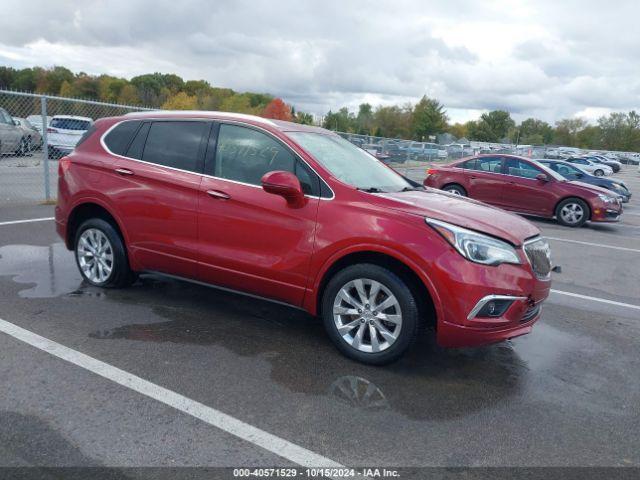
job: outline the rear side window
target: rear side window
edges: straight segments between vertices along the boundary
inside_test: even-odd
[[[209,123],[198,121],[164,121],[152,123],[147,136],[142,157],[143,161],[174,168],[196,172],[200,171],[199,163],[204,144],[203,139],[208,131]]]
[[[134,135],[138,129],[142,121],[126,121],[117,125],[105,136],[104,141],[109,150],[113,153],[119,155],[124,155]]]
[[[91,122],[84,120],[79,119],[61,118],[53,118],[50,124],[50,127],[57,128],[65,130],[82,131],[88,130],[91,124]]]
[[[473,159],[466,161],[459,165],[460,168],[467,169],[476,170],[477,168],[477,159]]]
[[[140,160],[142,157],[146,140],[150,127],[150,123],[144,123],[142,127],[138,131],[133,140],[129,146],[126,152],[127,157]]]

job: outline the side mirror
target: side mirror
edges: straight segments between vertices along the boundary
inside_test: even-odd
[[[582,173],[577,173],[575,174],[577,178],[581,178],[585,175]]]
[[[536,175],[536,179],[543,182],[548,182],[549,180],[549,179],[548,175],[544,173],[539,173],[541,174]]]
[[[16,126],[20,126],[20,122],[16,120],[13,120],[13,124]]]
[[[261,180],[262,188],[268,193],[282,196],[291,207],[300,207],[304,205],[306,200],[299,180],[293,173],[284,171],[272,171],[265,174]]]

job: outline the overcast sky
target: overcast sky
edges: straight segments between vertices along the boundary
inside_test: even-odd
[[[368,1],[192,0],[26,1],[0,0],[0,64],[18,67],[63,65],[75,71],[129,77],[150,72],[176,73],[187,79],[205,79],[215,86],[275,94],[300,109],[319,114],[346,105],[355,110],[363,100],[374,105],[413,102],[425,94],[443,102],[452,121],[466,121],[489,109],[508,109],[518,121],[531,116],[551,121],[579,115],[592,120],[609,111],[640,109],[640,1],[539,0],[533,1],[472,0],[422,1]]]

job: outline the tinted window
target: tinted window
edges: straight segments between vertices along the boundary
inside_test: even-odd
[[[475,170],[477,169],[477,159],[472,159],[467,161],[466,161],[459,165],[460,168]]]
[[[474,170],[481,171],[496,173],[501,173],[501,167],[502,161],[500,157],[484,157],[476,159],[476,164]]]
[[[108,133],[104,139],[105,143],[111,152],[120,155],[124,155],[133,137],[142,122],[139,121],[127,121],[117,125]]]
[[[315,173],[305,164],[299,160],[297,160],[295,166],[295,174],[301,183],[302,189],[305,194],[315,196],[319,196],[320,188],[319,183],[319,179]]]
[[[526,178],[535,178],[538,174],[543,173],[542,171],[529,163],[518,159],[508,158],[506,160],[506,174]]]
[[[125,156],[136,159],[141,159],[143,153],[144,147],[146,140],[150,127],[150,123],[145,123],[138,131],[138,132],[128,148]]]
[[[152,122],[145,145],[142,160],[164,166],[197,172],[203,138],[208,129],[209,124],[205,122],[183,121]]]
[[[222,124],[219,129],[214,176],[224,178],[254,185],[260,185],[262,176],[270,171],[279,170],[289,171],[293,173],[296,160],[294,154],[276,140],[261,132],[252,129],[234,125]]]
[[[80,131],[84,131],[88,129],[91,124],[92,123],[86,120],[66,118],[54,118],[50,123],[50,127],[67,130]]]

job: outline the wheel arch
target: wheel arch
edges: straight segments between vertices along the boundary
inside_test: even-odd
[[[67,222],[65,243],[68,249],[72,250],[75,237],[78,228],[83,222],[91,218],[100,218],[112,224],[122,239],[126,248],[128,244],[124,230],[114,214],[104,205],[100,202],[93,200],[86,200],[75,205],[68,216]]]
[[[468,192],[466,188],[460,183],[456,181],[451,181],[441,185],[443,186],[439,188],[442,190],[443,190],[447,187],[451,186],[455,186],[461,188],[468,196]]]
[[[559,205],[566,200],[573,199],[575,199],[580,200],[585,203],[588,209],[588,220],[591,220],[591,217],[593,213],[592,208],[588,200],[584,198],[574,195],[567,195],[558,200],[554,206],[553,213],[553,214],[557,216],[557,213]]]
[[[345,268],[352,265],[365,263],[374,264],[388,269],[404,280],[411,290],[419,307],[420,317],[426,320],[428,326],[435,328],[437,324],[437,319],[442,317],[440,301],[434,286],[429,278],[423,273],[408,259],[393,252],[384,249],[361,246],[335,255],[327,261],[318,275],[313,291],[307,296],[305,308],[313,314],[321,315],[322,297],[329,281],[336,273]]]

